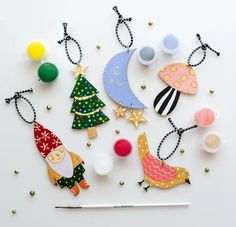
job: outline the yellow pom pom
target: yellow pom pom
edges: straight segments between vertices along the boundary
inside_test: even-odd
[[[37,41],[30,43],[27,48],[27,53],[29,57],[35,60],[41,60],[45,55],[45,47],[41,42]]]

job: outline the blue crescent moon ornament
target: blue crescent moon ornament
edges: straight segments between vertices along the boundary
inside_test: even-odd
[[[105,68],[103,75],[104,86],[107,93],[109,97],[119,105],[123,106],[124,107],[135,109],[143,109],[147,107],[136,97],[136,96],[133,92],[129,84],[127,72],[129,61],[136,49],[131,49],[128,51],[124,51],[117,54],[110,59]]]

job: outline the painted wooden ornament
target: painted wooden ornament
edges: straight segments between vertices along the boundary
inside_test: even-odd
[[[116,155],[123,158],[126,157],[130,154],[132,150],[132,146],[130,142],[128,140],[124,139],[120,139],[116,141],[114,145],[114,150]]]
[[[88,189],[89,187],[84,177],[85,168],[83,159],[75,153],[70,151],[66,149],[59,137],[36,121],[36,112],[31,102],[21,94],[28,92],[33,92],[33,89],[23,91],[14,93],[16,94],[12,97],[4,100],[9,104],[13,99],[15,102],[15,107],[18,114],[22,120],[26,123],[33,125],[35,143],[37,147],[39,152],[44,159],[47,164],[48,175],[51,182],[56,186],[60,186],[60,188],[69,188],[73,195],[77,196],[80,192],[79,186],[84,189]],[[33,119],[30,121],[25,118],[19,110],[18,105],[18,100],[20,99],[24,100],[31,108],[33,113]],[[30,193],[31,197],[35,195],[35,191],[31,190]]]
[[[146,192],[150,187],[154,186],[162,189],[166,189],[171,188],[183,183],[187,183],[190,184],[189,176],[189,172],[184,168],[180,167],[173,167],[165,163],[161,160],[157,158],[156,158],[150,154],[147,140],[146,133],[142,133],[138,138],[138,150],[143,169],[144,173],[144,180],[143,180],[137,183],[141,186],[144,181],[148,182],[148,186],[143,188]]]
[[[196,35],[201,45],[194,50],[193,50],[188,59],[187,63],[173,63],[161,68],[159,75],[160,77],[168,86],[159,93],[156,97],[153,104],[155,111],[159,114],[164,116],[170,114],[175,108],[178,102],[181,93],[192,95],[197,94],[198,84],[195,71],[194,72],[193,67],[200,65],[204,61],[206,57],[206,53],[207,49],[211,50],[213,52],[219,57],[220,53],[211,48],[208,44],[203,43],[199,34]],[[203,50],[203,57],[198,63],[194,64],[190,63],[192,56],[199,50]]]
[[[67,23],[63,23],[64,35],[63,39],[58,41],[59,44],[64,44],[66,55],[68,59],[71,64],[76,65],[74,70],[75,74],[76,82],[70,96],[73,100],[73,103],[70,112],[74,115],[74,119],[72,125],[72,129],[81,130],[87,129],[88,137],[90,138],[94,138],[98,135],[96,127],[109,121],[110,119],[102,112],[102,108],[105,107],[105,103],[99,99],[98,95],[99,91],[87,80],[85,76],[85,72],[88,67],[83,67],[80,63],[82,60],[82,50],[78,41],[74,38],[68,35],[67,28]],[[78,59],[74,60],[72,59],[68,49],[69,42],[73,43],[77,46],[79,55]]]
[[[190,184],[189,176],[189,172],[185,169],[181,167],[173,167],[166,164],[165,161],[172,157],[177,150],[179,146],[184,132],[194,129],[198,127],[208,127],[214,122],[215,118],[214,111],[209,108],[203,108],[196,112],[195,116],[195,120],[196,124],[192,126],[184,128],[176,126],[170,117],[168,120],[174,130],[169,131],[162,139],[159,144],[157,148],[157,158],[153,157],[149,152],[146,134],[144,133],[138,137],[138,149],[141,161],[143,166],[144,172],[144,180],[137,183],[141,186],[144,181],[148,182],[148,186],[143,189],[147,191],[151,186],[155,186],[161,188],[170,188],[185,182]],[[220,136],[216,133],[211,132],[203,137],[203,145],[206,150],[213,153],[219,149],[220,145]],[[178,138],[177,142],[173,150],[165,157],[161,157],[160,152],[162,146],[165,140],[173,134],[177,134]],[[184,149],[181,149],[180,152],[184,154]]]
[[[129,110],[130,112],[130,116],[131,117],[127,118],[130,122],[134,124],[136,129],[140,123],[147,122],[143,116],[143,111],[146,107],[137,97],[132,90],[128,80],[128,71],[127,73],[129,62],[136,49],[130,49],[133,43],[133,37],[127,21],[131,21],[131,17],[127,19],[122,16],[118,10],[117,6],[113,7],[113,9],[118,15],[118,20],[116,26],[116,36],[119,42],[126,50],[119,53],[113,56],[106,65],[104,71],[103,75],[103,79],[105,90],[108,96],[118,105],[115,111],[116,117],[118,118],[120,117],[125,118],[126,111]],[[118,29],[122,24],[126,27],[130,37],[130,44],[124,44],[121,40],[118,31]]]

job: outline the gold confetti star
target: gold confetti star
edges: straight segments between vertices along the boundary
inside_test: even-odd
[[[118,106],[116,110],[113,111],[116,113],[116,118],[123,117],[125,117],[125,113],[126,109],[121,106]]]
[[[130,121],[134,124],[136,128],[138,127],[139,123],[144,122],[146,122],[146,119],[142,116],[143,110],[140,111],[136,110],[132,110],[131,113],[131,117],[130,115],[129,121]]]
[[[85,75],[85,71],[86,71],[88,67],[82,67],[82,66],[78,64],[77,66],[76,64],[76,68],[73,70],[75,73],[75,77],[77,77],[79,75]]]

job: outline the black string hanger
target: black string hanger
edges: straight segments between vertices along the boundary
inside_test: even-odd
[[[120,13],[117,6],[114,6],[113,9],[117,14],[118,15],[118,19],[115,30],[116,36],[118,41],[121,45],[129,50],[130,46],[131,47],[133,43],[133,36],[130,28],[127,22],[129,22],[133,19],[131,17],[127,18],[124,18]],[[129,34],[130,40],[129,44],[124,44],[121,39],[119,35],[119,29],[120,25],[121,25],[124,24]]]
[[[174,129],[166,134],[161,141],[157,149],[157,155],[159,159],[163,161],[163,162],[171,157],[176,151],[179,146],[180,143],[182,138],[183,133],[187,131],[198,127],[198,125],[194,125],[190,127],[184,128],[180,128],[176,127],[176,126],[171,119],[172,118],[168,118],[168,120]],[[171,153],[167,156],[164,158],[163,159],[160,155],[160,150],[162,145],[166,138],[172,134],[174,133],[177,133],[178,137],[177,143],[175,147]]]
[[[34,124],[36,121],[36,112],[34,107],[30,101],[28,101],[30,100],[21,95],[24,93],[32,93],[33,91],[32,87],[31,89],[23,90],[24,91],[15,92],[14,96],[10,97],[11,98],[6,98],[5,100],[7,104],[11,104],[10,103],[13,99],[15,102],[15,107],[18,114],[24,122],[28,123],[29,124]],[[23,99],[26,103],[28,103],[32,110],[33,114],[33,119],[30,121],[28,120],[24,117],[23,116],[20,111],[18,107],[18,101],[19,99]]]
[[[219,52],[215,50],[206,43],[203,43],[201,38],[200,34],[196,34],[196,36],[199,41],[201,45],[199,46],[191,52],[188,58],[187,62],[189,66],[194,67],[195,67],[201,64],[206,59],[207,49],[211,50],[214,53],[218,56],[220,56],[220,52]],[[194,64],[191,64],[191,60],[192,56],[199,50],[202,50],[203,51],[203,55],[202,59],[198,62]]]
[[[67,23],[63,23],[62,26],[63,24],[64,32],[64,38],[58,41],[59,44],[62,44],[64,42],[65,47],[65,51],[68,59],[72,64],[77,65],[82,61],[82,51],[80,46],[77,40],[76,40],[67,33]],[[71,57],[70,56],[68,49],[68,43],[66,42],[71,41],[72,41],[77,45],[79,52],[79,59],[77,61],[73,61]]]

